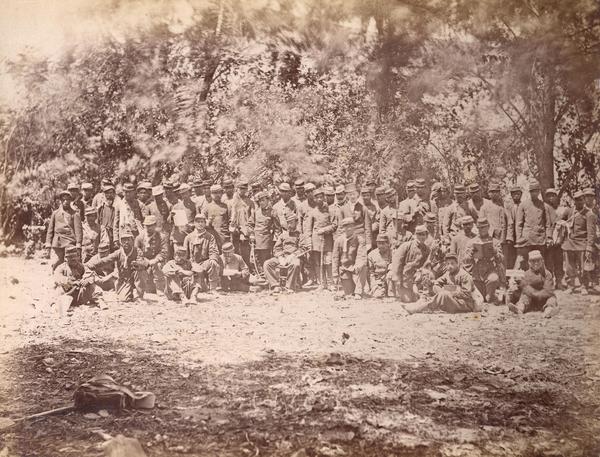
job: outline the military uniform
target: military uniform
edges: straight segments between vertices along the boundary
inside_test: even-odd
[[[428,259],[430,251],[425,243],[420,243],[416,238],[403,244],[393,253],[391,270],[392,272],[392,279],[396,285],[396,294],[402,302],[406,303],[415,301],[418,297],[414,292],[413,288],[418,270],[420,270]]]
[[[367,263],[369,275],[370,293],[375,298],[381,298],[394,295],[394,289],[391,277],[390,269],[392,258],[392,252],[390,248],[383,254],[378,247],[367,254]],[[387,238],[384,234],[383,236],[387,241]]]
[[[113,224],[113,240],[115,241],[120,240],[120,235],[122,231],[128,231],[132,233],[134,237],[143,231],[143,222],[142,203],[136,199],[131,202],[123,199],[119,201],[115,208]]]
[[[525,313],[535,311],[542,311],[546,314],[551,315],[558,309],[558,305],[553,288],[553,274],[543,267],[540,271],[534,271],[531,267],[526,271],[517,288],[509,293],[509,309],[516,313]],[[533,251],[529,254],[537,255],[541,260],[542,256],[538,251]]]
[[[349,240],[344,232],[334,241],[332,260],[332,274],[334,282],[339,281],[343,289],[344,295],[362,295],[367,281],[367,254],[358,237],[354,235]],[[354,224],[353,220],[347,219],[349,224]]]
[[[184,241],[183,246],[187,254],[187,258],[191,261],[195,284],[202,290],[216,290],[219,285],[220,267],[220,258],[217,243],[213,235],[207,230],[201,233],[195,229],[191,233],[187,235]]]
[[[585,256],[591,257],[593,250],[593,245],[596,228],[596,222],[593,214],[587,207],[583,206],[579,211],[575,207],[570,211],[565,213],[569,229],[566,237],[562,244],[565,259],[567,282],[569,287],[575,287],[575,281],[578,276],[581,282],[587,289],[588,283],[584,270]],[[583,193],[579,192],[574,195],[574,198],[583,198]]]
[[[162,269],[166,279],[166,285],[165,294],[169,299],[179,301],[184,297],[190,299],[195,285],[191,262],[187,259],[183,258],[177,258],[167,262]],[[178,246],[176,250],[185,250],[182,246]]]
[[[140,262],[140,268],[138,268],[136,280],[140,283],[138,287],[149,293],[163,292],[165,288],[165,279],[162,270],[163,264],[167,261],[168,251],[168,242],[166,236],[162,233],[158,231],[149,236],[145,231],[137,236],[134,242],[134,246],[138,251],[138,262]],[[156,223],[155,218],[151,216],[151,218],[146,218],[145,223],[149,221]]]
[[[229,208],[231,241],[233,244],[235,252],[241,255],[245,262],[249,265],[250,259],[250,232],[249,223],[255,210],[255,204],[248,196],[242,197],[237,193],[230,203]]]
[[[61,207],[53,212],[50,218],[46,236],[46,246],[54,251],[56,258],[52,265],[53,272],[56,267],[64,262],[65,254],[65,247],[74,246],[81,250],[83,233],[81,219],[78,212],[70,210],[66,210]]]
[[[544,254],[546,243],[552,239],[552,231],[550,218],[547,213],[546,206],[539,198],[534,201],[530,200],[522,201],[517,208],[515,227],[515,232],[516,236],[515,245],[517,252],[518,262],[520,262],[519,268],[524,269],[525,260],[529,252],[533,250],[538,250]],[[533,182],[530,186],[530,190],[536,186],[539,190],[539,185]]]
[[[242,257],[242,256],[234,253],[234,248],[232,243],[225,243],[222,248],[223,252],[220,257],[220,264],[222,265],[221,286],[224,291],[240,291],[247,292],[249,289],[249,284],[248,279],[250,274],[248,266]]]
[[[256,265],[255,268],[261,269],[265,261],[271,258],[273,246],[273,240],[275,229],[275,222],[272,210],[268,208],[263,210],[258,204],[249,221],[248,225],[250,233],[250,238],[254,241],[255,247],[255,253],[254,251]]]
[[[89,303],[95,301],[95,291],[94,276],[93,272],[79,261],[79,254],[76,247],[71,246],[66,249],[65,262],[62,263],[54,270],[53,277],[55,285],[64,295],[71,297],[71,301],[70,306],[76,306]],[[76,265],[69,265],[68,261],[70,257],[78,258]]]
[[[272,289],[280,286],[281,273],[281,269],[285,267],[286,273],[286,282],[285,287],[289,290],[297,290],[301,288],[300,278],[301,266],[300,252],[308,247],[309,242],[305,237],[303,242],[299,231],[290,232],[285,230],[279,236],[273,248],[273,257],[264,262],[263,269],[267,282]]]
[[[311,258],[313,262],[312,266],[315,272],[319,272],[318,276],[323,287],[327,286],[328,282],[332,277],[332,254],[334,241],[333,236],[337,229],[338,219],[335,217],[334,210],[324,203],[322,205],[313,207],[307,214],[304,234],[310,237],[312,252]]]
[[[450,313],[462,313],[479,311],[481,308],[481,302],[480,298],[476,292],[472,277],[468,272],[461,268],[454,275],[449,271],[445,272],[441,277],[435,280],[433,286],[434,296],[428,306],[429,310],[438,310]]]

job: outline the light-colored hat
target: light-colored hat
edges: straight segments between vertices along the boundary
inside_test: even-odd
[[[420,225],[415,228],[415,233],[418,234],[427,234],[428,232],[428,231],[425,225]]]
[[[91,190],[93,189],[93,185],[91,183],[87,182],[83,183],[81,186],[82,191],[83,190]]]
[[[212,184],[214,185],[210,186],[210,192],[212,193],[221,192],[223,190],[221,186],[222,185],[216,184]]]
[[[282,182],[278,187],[279,191],[291,191],[291,187],[290,187],[289,183],[285,182]]]
[[[152,189],[152,195],[155,196],[163,195],[164,194],[164,190],[162,185],[157,185],[159,186],[154,186]]]
[[[147,215],[144,219],[143,225],[147,226],[154,225],[157,223],[157,219],[156,216],[152,215]]]
[[[178,189],[176,190],[179,192],[191,191],[191,187],[190,185],[186,183],[181,183],[183,184],[180,184]]]
[[[533,250],[529,252],[528,256],[529,260],[539,259],[543,259],[543,257],[540,251],[538,250]]]
[[[309,182],[304,185],[304,190],[307,192],[314,191],[316,188],[315,184],[311,183],[313,182]]]
[[[222,245],[222,252],[232,252],[234,251],[234,247],[232,243],[231,242],[227,242]]]
[[[137,187],[138,190],[142,189],[147,190],[151,190],[152,188],[152,184],[148,181],[143,181],[139,183]]]

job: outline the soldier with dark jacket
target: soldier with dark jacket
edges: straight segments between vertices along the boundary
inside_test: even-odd
[[[264,262],[272,257],[275,227],[275,217],[270,206],[269,197],[266,192],[259,192],[255,195],[257,206],[248,223],[250,243],[254,245],[255,269],[260,270],[255,272],[257,274],[261,272]]]
[[[196,205],[192,199],[192,193],[191,188],[187,183],[183,183],[178,187],[177,192],[180,199],[171,207],[171,215],[168,221],[172,227],[170,240],[173,245],[182,245],[186,237],[192,230],[196,214]]]
[[[186,250],[188,259],[191,261],[195,285],[197,292],[204,291],[214,292],[219,288],[220,262],[218,246],[214,236],[206,229],[207,221],[204,214],[197,214],[194,219],[195,229],[190,233],[186,237],[183,244]]]
[[[556,282],[555,287],[563,290],[562,281],[564,277],[563,258],[563,253],[561,245],[555,243],[554,235],[552,238],[548,240],[544,255],[544,261],[546,266],[552,273]],[[560,220],[560,216],[562,212],[559,207],[558,191],[554,188],[550,188],[545,191],[545,197],[544,201],[546,206],[546,211],[549,219],[550,229],[553,234],[556,232],[556,225]]]
[[[177,245],[174,250],[174,258],[166,263],[162,270],[166,280],[166,285],[165,294],[168,299],[180,302],[185,298],[190,299],[194,289],[194,274],[191,263],[187,258],[187,251],[185,247]]]
[[[515,244],[516,240],[516,224],[517,210],[521,202],[522,194],[522,190],[518,185],[513,185],[510,189],[511,200],[510,204],[506,205],[505,208],[507,223],[507,230],[505,243],[503,245],[506,268],[510,270],[514,268],[517,256]]]
[[[95,284],[103,290],[108,291],[115,290],[115,285],[118,278],[118,273],[113,262],[103,264],[99,261],[107,256],[111,253],[109,244],[100,244],[98,247],[98,252],[84,264],[95,274]],[[89,265],[95,265],[94,269]]]
[[[367,268],[367,255],[356,233],[356,224],[353,217],[348,217],[342,220],[340,224],[344,231],[341,235],[336,238],[334,242],[332,264],[332,274],[335,284],[339,283],[342,287],[343,296],[351,296],[356,299],[362,299],[364,288],[366,284],[368,271]]]
[[[163,264],[167,261],[168,249],[168,241],[165,235],[157,229],[157,221],[155,216],[151,215],[145,217],[144,222],[144,230],[141,234],[137,236],[134,242],[134,246],[138,251],[138,258],[137,263],[139,266],[136,280],[141,284],[138,286],[146,292],[151,293],[163,292],[165,287],[165,280],[162,271]]]
[[[98,198],[97,209],[97,219],[100,229],[100,244],[107,244],[112,252],[114,246],[114,242],[113,231],[115,216],[116,194],[114,186],[109,182],[104,182],[102,189],[103,198]]]
[[[236,253],[242,256],[246,264],[250,264],[250,231],[249,224],[255,210],[255,205],[251,198],[247,195],[248,189],[248,181],[242,181],[237,184],[238,189],[229,204],[230,228],[231,239]]]
[[[228,204],[222,202],[223,190],[219,184],[216,184],[210,187],[211,193],[211,201],[207,203],[203,213],[206,219],[208,231],[214,235],[219,252],[223,243],[230,241],[230,234],[229,230],[230,222],[230,216]]]
[[[596,221],[592,212],[585,206],[584,195],[583,191],[579,191],[574,194],[574,208],[567,212],[563,216],[567,221],[569,229],[566,237],[562,244],[566,265],[567,284],[569,291],[575,291],[576,285],[575,281],[578,277],[580,282],[584,289],[580,292],[587,295],[589,286],[589,279],[584,268],[586,262],[591,263],[592,259],[593,245],[596,228]]]
[[[424,225],[416,226],[414,239],[403,244],[393,253],[391,270],[392,274],[392,279],[396,285],[396,295],[403,303],[415,302],[418,298],[413,288],[417,274],[427,261],[430,251],[425,242],[428,234],[426,227]]]
[[[46,235],[46,247],[49,251],[48,256],[51,248],[54,253],[56,258],[52,264],[52,271],[54,272],[58,265],[63,264],[65,257],[65,247],[74,246],[80,251],[82,246],[82,236],[83,236],[81,219],[78,211],[74,210],[71,204],[71,195],[68,191],[63,191],[59,194],[60,200],[60,207],[52,213],[49,223]]]
[[[518,284],[517,288],[509,291],[509,301],[508,308],[513,312],[519,314],[535,311],[543,311],[545,317],[551,317],[558,312],[558,305],[554,291],[552,273],[544,267],[543,257],[540,251],[534,250],[529,252],[528,257],[528,261],[529,267]]]

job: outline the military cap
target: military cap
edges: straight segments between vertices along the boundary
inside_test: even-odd
[[[93,185],[91,183],[87,182],[83,183],[81,186],[82,191],[83,190],[91,190],[93,189]]]
[[[202,187],[203,185],[203,180],[202,180],[199,178],[195,178],[192,183],[191,186],[193,188]]]
[[[523,193],[522,192],[522,188],[519,186],[515,184],[510,187],[510,193],[519,192]]]
[[[301,177],[294,182],[294,186],[297,187],[303,187],[305,184],[304,180]]]
[[[242,179],[238,181],[237,186],[239,188],[248,188],[248,181],[246,179]]]
[[[259,192],[255,195],[256,200],[258,201],[262,199],[270,197],[268,196],[270,195],[266,192],[263,191]]]
[[[150,182],[146,181],[143,181],[139,183],[137,187],[138,191],[140,189],[152,190],[152,186]]]
[[[376,186],[376,182],[373,180],[370,180],[366,181],[366,186],[372,189],[374,189]]]
[[[415,180],[415,186],[418,188],[424,188],[426,183],[425,179],[421,178],[419,178]]]
[[[102,253],[110,251],[110,245],[107,243],[103,243],[98,246],[98,252],[102,252]]]
[[[62,190],[64,191],[59,192],[59,196],[60,198],[67,197],[71,198],[71,194],[66,190]]]
[[[540,184],[538,180],[536,179],[530,179],[529,182],[529,190],[540,190]]]
[[[454,187],[454,193],[457,194],[461,194],[466,192],[466,190],[463,184],[459,183],[456,183]]]
[[[352,183],[350,183],[345,186],[346,192],[355,192],[358,190],[356,184]]]
[[[329,186],[325,186],[323,189],[325,195],[330,195],[328,196],[335,195],[335,191],[334,191],[333,187]]]
[[[558,190],[555,188],[549,188],[545,190],[545,193],[546,195],[551,194],[558,195]]]
[[[381,186],[375,189],[375,194],[378,195],[385,195],[386,191],[385,187]]]
[[[321,195],[325,194],[324,193],[324,189],[321,187],[316,189],[315,189],[313,193],[314,196]]]
[[[529,260],[539,259],[543,259],[543,257],[540,251],[538,250],[533,250],[529,252],[528,255]]]
[[[416,188],[416,184],[415,181],[411,180],[409,180],[406,185],[406,188],[409,189],[414,189]]]
[[[437,221],[437,216],[433,213],[429,212],[425,214],[424,218],[424,222],[433,223]]]
[[[152,195],[154,196],[158,196],[164,194],[164,191],[163,186],[159,185],[158,186],[154,186],[152,189]]]
[[[220,192],[223,190],[220,184],[214,184],[210,186],[210,191],[211,193]]]
[[[165,180],[163,184],[164,189],[167,190],[172,190],[176,187],[174,182],[171,180]]]
[[[96,208],[92,206],[88,206],[85,210],[85,215],[87,216],[92,215],[96,215]]]
[[[489,226],[489,222],[488,222],[487,218],[483,217],[481,217],[477,219],[477,226],[483,227],[484,226]]]
[[[178,188],[177,191],[178,192],[184,192],[189,191],[191,190],[191,186],[189,184],[185,183],[181,183]]]
[[[120,235],[120,239],[127,238],[133,238],[133,234],[129,229],[125,228],[126,229],[121,230]]]
[[[354,219],[351,217],[347,217],[343,219],[342,218],[341,225],[343,227],[349,226],[354,224]]]
[[[111,184],[103,184],[102,187],[102,191],[105,192],[112,190],[115,190],[115,186]]]
[[[480,187],[478,183],[473,183],[469,185],[468,190],[468,191],[472,193],[473,192],[478,192],[480,189]]]
[[[415,233],[418,234],[427,234],[428,232],[428,231],[425,225],[418,225],[415,229]]]
[[[291,191],[291,187],[288,182],[283,182],[278,186],[278,190],[283,192],[286,191],[288,192]]]
[[[78,258],[79,256],[79,252],[77,247],[75,246],[69,246],[65,248],[65,258]]]
[[[316,188],[315,184],[314,184],[311,182],[307,182],[304,186],[304,190],[307,192],[314,191]]]
[[[101,180],[101,184],[102,186],[107,185],[111,185],[112,187],[113,183],[112,180],[109,178],[104,178]]]
[[[445,260],[448,260],[453,259],[458,261],[458,257],[456,253],[451,251],[445,254]]]
[[[592,187],[588,187],[583,190],[584,194],[584,195],[589,196],[595,196],[595,192],[593,188]]]
[[[79,190],[80,188],[80,186],[76,183],[72,182],[68,184],[67,189],[68,191],[75,190]]]
[[[157,223],[157,219],[156,216],[152,215],[148,215],[144,218],[143,225],[147,226],[154,225]]]
[[[378,235],[376,239],[376,242],[389,242],[389,238],[386,234],[382,233],[378,234]]]
[[[497,183],[490,183],[488,187],[488,191],[491,192],[500,191],[500,185]]]
[[[346,192],[346,189],[344,185],[343,184],[338,186],[337,186],[335,190],[335,194],[341,194]]]
[[[194,220],[197,221],[202,220],[206,221],[206,216],[201,212],[199,212],[195,215]]]
[[[475,223],[474,222],[474,220],[472,216],[468,215],[461,217],[461,224]]]
[[[222,251],[223,253],[228,252],[232,252],[234,251],[234,247],[232,243],[231,242],[227,242],[222,245]]]
[[[227,187],[232,187],[234,186],[234,182],[233,181],[231,178],[227,178],[222,181],[222,185],[224,188]]]
[[[122,187],[123,187],[123,191],[134,191],[135,189],[134,185],[130,182],[125,182],[127,183],[124,183]]]
[[[574,199],[576,199],[584,197],[585,193],[581,190],[580,190],[576,192],[575,192],[573,196]]]

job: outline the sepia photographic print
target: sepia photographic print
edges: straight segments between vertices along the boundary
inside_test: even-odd
[[[3,0],[0,5],[0,457],[420,457],[600,457],[600,3],[596,0]]]

